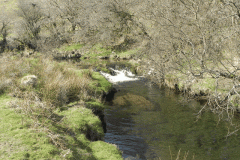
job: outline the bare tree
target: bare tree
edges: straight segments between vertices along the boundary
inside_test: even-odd
[[[9,33],[10,27],[10,22],[9,18],[10,16],[8,18],[4,8],[1,8],[0,17],[0,53],[4,51],[7,46],[7,37]]]
[[[83,13],[82,1],[78,0],[53,0],[49,1],[51,5],[55,7],[57,9],[56,12],[57,12],[56,14],[63,19],[67,20],[71,25],[72,31],[75,31],[77,26],[79,25],[79,21],[82,11]]]
[[[22,18],[21,29],[23,30],[19,33],[20,35],[17,41],[19,41],[23,44],[28,46],[28,47],[36,49],[37,47],[37,41],[40,40],[40,34],[42,27],[43,21],[45,20],[46,16],[42,10],[41,6],[39,2],[29,1],[23,0],[19,0],[18,4],[18,8],[19,8],[17,11],[18,16]]]
[[[159,81],[163,81],[164,82],[166,74],[175,75],[185,75],[185,77],[191,77],[194,79],[203,79],[207,76],[215,80],[215,94],[209,96],[208,106],[210,106],[211,110],[230,120],[234,114],[235,107],[233,106],[240,102],[239,91],[239,62],[235,63],[235,59],[239,60],[239,1],[206,1],[208,0],[199,1],[177,0],[167,1],[153,1],[150,3],[141,3],[145,11],[137,13],[143,20],[147,24],[151,25],[151,29],[146,28],[147,32],[152,38],[149,42],[144,53],[148,55],[150,65],[149,66],[155,69],[155,75]],[[222,78],[230,80],[232,87],[228,87],[228,93],[223,95],[219,92],[220,88],[219,80]]]
[[[10,23],[6,21],[2,21],[1,23],[0,21],[0,36],[2,40],[1,39],[0,44],[1,50],[0,48],[0,53],[4,51],[7,46],[7,37],[9,28],[8,24]]]

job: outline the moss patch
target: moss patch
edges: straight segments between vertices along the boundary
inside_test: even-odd
[[[136,49],[127,50],[123,52],[116,52],[117,55],[121,57],[128,57],[132,55],[134,55],[140,50],[138,48],[134,48]]]
[[[105,108],[109,107],[101,103],[96,101],[97,100],[92,100],[88,102],[86,102],[87,106],[87,108],[101,110],[107,109]]]
[[[93,142],[90,144],[90,148],[93,150],[94,154],[93,155],[97,158],[95,159],[102,160],[110,159],[113,160],[121,160],[123,159],[121,155],[122,153],[117,148],[117,146],[107,143],[100,141],[96,141],[98,142]]]
[[[92,79],[95,80],[91,83],[90,84],[91,87],[98,92],[107,92],[112,88],[112,84],[105,79],[101,74],[97,72],[93,72],[92,75]]]
[[[79,134],[83,133],[88,134],[89,130],[90,131],[95,135],[92,136],[97,136],[94,138],[101,139],[102,139],[104,135],[104,134],[100,119],[92,113],[92,110],[81,106],[76,106],[74,107],[69,109],[58,114],[64,116],[63,124],[67,125],[74,133]]]
[[[65,45],[58,49],[60,51],[72,51],[80,49],[85,45],[81,44],[76,43],[76,44]]]

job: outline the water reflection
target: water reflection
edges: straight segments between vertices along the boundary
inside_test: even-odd
[[[123,158],[140,156],[140,159],[153,159],[159,157],[164,160],[167,159],[171,159],[170,150],[173,158],[175,160],[180,149],[180,159],[183,159],[185,153],[188,153],[188,159],[213,160],[235,160],[239,159],[240,141],[240,137],[236,135],[226,138],[228,127],[228,123],[222,121],[218,123],[219,118],[215,115],[209,112],[205,112],[197,122],[194,114],[201,108],[200,104],[195,101],[187,102],[182,101],[183,97],[174,93],[174,92],[147,85],[145,82],[140,81],[136,82],[129,82],[116,86],[122,90],[115,95],[115,99],[120,99],[127,102],[119,103],[124,105],[114,102],[110,109],[106,111],[107,129],[107,133],[105,136],[105,141],[112,143],[117,144],[123,152]],[[139,103],[132,102],[131,97],[139,100],[139,97],[154,104],[154,107],[140,107]]]
[[[116,110],[112,112],[111,110],[107,110],[106,113],[107,128],[107,132],[105,135],[105,141],[111,143],[117,144],[119,148],[119,149],[123,151],[123,157],[126,158],[130,156],[135,156],[136,158],[137,154],[141,154],[140,158],[142,159],[146,159],[147,158],[143,155],[146,151],[148,146],[145,142],[143,138],[132,132],[134,128],[135,123],[133,121],[132,123],[131,115],[125,114],[120,114],[122,110]]]

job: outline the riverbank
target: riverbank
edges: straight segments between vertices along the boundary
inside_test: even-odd
[[[227,107],[234,112],[239,111],[240,107],[239,105],[240,99],[238,95],[240,89],[236,86],[237,80],[232,74],[232,76],[228,73],[223,73],[219,71],[206,71],[200,76],[193,76],[190,72],[187,74],[181,70],[167,69],[165,75],[158,75],[162,72],[151,63],[146,56],[141,54],[141,47],[135,48],[120,52],[119,53],[103,47],[99,44],[91,46],[78,45],[74,44],[64,46],[57,50],[61,53],[56,53],[56,49],[53,53],[53,55],[57,56],[61,55],[60,57],[65,58],[62,55],[75,55],[73,54],[81,55],[81,60],[82,61],[78,62],[81,67],[85,66],[94,68],[98,71],[109,73],[113,73],[111,68],[118,69],[126,69],[130,71],[135,74],[142,75],[148,78],[152,81],[160,86],[164,85],[166,87],[174,90],[180,93],[183,93],[189,97],[187,98],[207,101],[210,100],[211,102],[218,101],[224,111]],[[230,71],[234,71],[234,66],[228,63],[231,59],[227,58],[222,62],[226,68]],[[215,103],[211,103],[210,107],[214,108]],[[212,68],[211,64],[209,64],[208,68]],[[197,68],[192,68],[193,70],[197,70]],[[220,76],[216,76],[218,72]],[[72,57],[70,56],[64,56],[67,57]]]
[[[115,145],[109,144],[102,141],[104,136],[104,130],[103,121],[101,121],[101,112],[106,106],[101,103],[101,95],[111,89],[111,84],[106,81],[100,74],[89,70],[80,70],[70,64],[62,62],[63,63],[56,62],[48,58],[44,58],[40,53],[28,58],[24,58],[16,56],[2,56],[0,60],[1,69],[0,84],[1,128],[0,154],[2,159],[67,159],[122,159],[121,153]]]

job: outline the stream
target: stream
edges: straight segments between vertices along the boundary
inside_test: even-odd
[[[188,101],[182,95],[174,93],[173,91],[153,85],[142,77],[137,77],[125,71],[115,71],[116,75],[112,76],[106,73],[102,73],[109,81],[113,83],[115,88],[119,90],[115,95],[113,100],[109,105],[109,109],[105,110],[105,117],[107,125],[107,132],[104,141],[109,143],[116,144],[123,153],[123,159],[138,159],[142,160],[149,159],[162,159],[160,160],[176,159],[178,155],[180,159],[188,158],[186,159],[207,160],[238,160],[240,153],[240,137],[236,134],[226,138],[229,124],[224,121],[220,121],[218,116],[210,112],[204,112],[199,119],[196,118],[196,114],[201,109],[202,105],[198,102],[194,100]],[[116,76],[121,76],[117,78]]]

